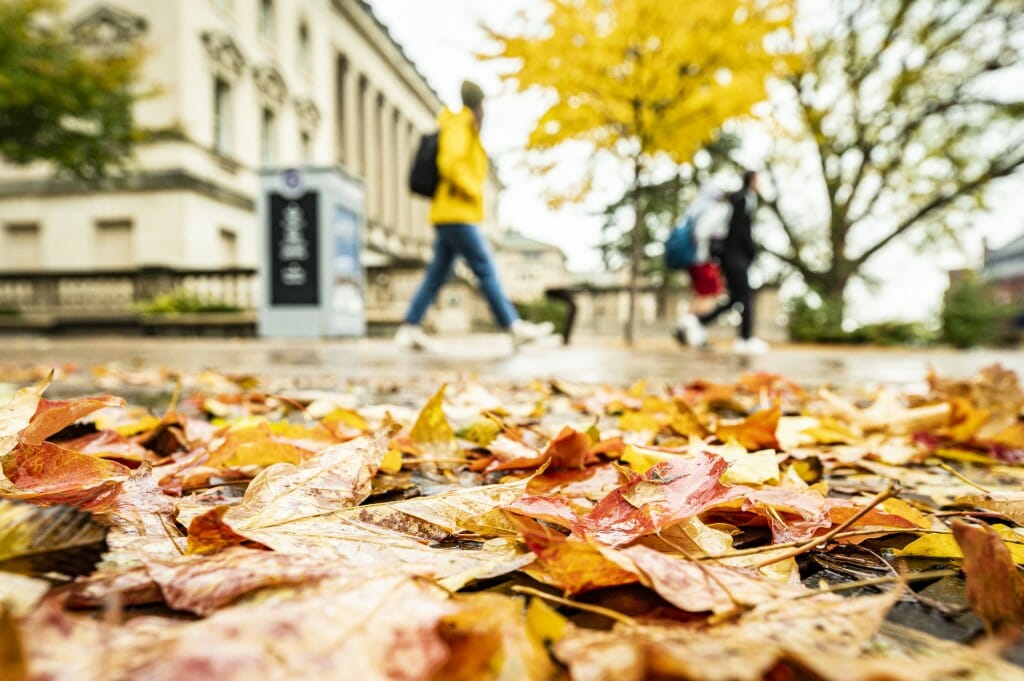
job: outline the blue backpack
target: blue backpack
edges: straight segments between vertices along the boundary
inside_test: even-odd
[[[665,260],[667,268],[675,270],[686,269],[696,264],[698,251],[695,226],[697,221],[692,217],[687,215],[681,224],[674,228],[665,243]]]

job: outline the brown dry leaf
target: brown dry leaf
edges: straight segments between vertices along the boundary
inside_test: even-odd
[[[180,681],[184,677],[191,681],[289,681],[326,678],[378,680],[428,681],[445,662],[449,652],[436,630],[441,619],[455,610],[442,589],[403,577],[362,578],[328,580],[290,592],[286,591],[218,611],[207,619],[182,626],[173,640],[162,647],[159,657],[138,670],[134,678],[150,681]]]
[[[329,514],[334,511],[355,506],[366,498],[371,490],[371,481],[386,453],[391,434],[390,430],[383,430],[374,435],[363,436],[324,450],[308,461],[299,465],[280,463],[269,467],[256,476],[247,488],[242,503],[231,508],[224,516],[225,522],[238,531],[268,527],[301,519]]]
[[[904,435],[934,430],[949,425],[953,409],[948,402],[944,402],[916,407],[907,407],[898,396],[888,390],[881,390],[872,404],[865,409],[860,409],[844,399],[825,389],[818,392],[819,401],[816,406],[826,414],[834,417],[864,432],[884,431],[894,435]]]
[[[562,676],[550,659],[541,639],[529,626],[523,600],[497,594],[478,593],[456,596],[451,603],[458,610],[442,619],[440,633],[450,651],[448,662],[434,676],[435,681],[550,681]]]
[[[2,593],[0,593],[0,677],[6,681],[30,681],[30,672],[21,638],[21,633],[15,623],[14,615],[6,603]],[[0,589],[3,589],[2,573],[0,573]]]
[[[176,610],[186,610],[202,615],[208,615],[244,594],[265,588],[291,584],[298,585],[335,577],[371,576],[382,577],[398,573],[387,566],[376,567],[371,575],[367,569],[357,570],[337,561],[327,561],[309,556],[283,554],[262,550],[234,547],[211,556],[184,556],[165,561],[153,559],[145,560],[145,570],[162,593],[167,605]]]
[[[641,545],[620,549],[603,549],[602,554],[619,565],[638,575],[643,583],[678,608],[690,612],[710,612],[717,614],[733,612],[742,608],[807,594],[807,588],[767,580],[756,571],[719,565],[713,562],[699,562],[671,556]]]
[[[0,612],[6,612],[15,617],[24,617],[30,612],[50,589],[50,585],[47,581],[13,573],[0,571]],[[2,662],[0,662],[0,669],[2,669]]]
[[[1018,525],[1024,526],[1024,494],[1018,493],[1001,493],[985,495],[968,495],[957,498],[954,503],[958,505],[975,507],[995,512],[1003,515]]]
[[[572,627],[554,647],[555,655],[568,666],[574,681],[642,681],[655,678],[678,679],[690,681],[762,681],[780,662],[804,655],[827,658],[835,670],[856,666],[855,658],[879,627],[893,602],[893,593],[846,600],[829,595],[766,604],[747,613],[734,623],[705,628],[681,626],[668,627],[648,626],[629,628],[620,626],[611,632],[589,631]]]
[[[1019,573],[1009,549],[998,534],[985,524],[973,524],[957,519],[952,522],[953,534],[964,555],[963,570],[966,577],[968,599],[972,609],[984,622],[989,633],[998,636],[1012,636],[1018,634],[1024,625],[1024,578]]]
[[[530,481],[526,479],[507,483],[458,489],[436,495],[393,502],[365,505],[337,512],[331,517],[337,521],[347,521],[380,527],[417,538],[441,541],[454,535],[466,534],[489,538],[515,536],[515,531],[502,510],[522,497]]]
[[[27,428],[38,406],[43,392],[50,382],[50,376],[35,385],[18,390],[10,402],[0,409],[0,462],[18,445],[20,434]],[[0,473],[0,493],[6,494],[17,490]]]

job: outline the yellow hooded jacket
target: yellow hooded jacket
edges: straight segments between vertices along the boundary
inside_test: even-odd
[[[437,160],[440,179],[431,207],[430,220],[432,224],[458,223],[479,224],[484,218],[484,189],[489,169],[488,159],[483,148],[473,112],[464,107],[456,113],[446,107],[438,116],[439,133],[439,147]]]

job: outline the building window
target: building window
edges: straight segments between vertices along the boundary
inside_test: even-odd
[[[269,42],[273,42],[275,30],[274,13],[274,7],[273,0],[259,0],[258,28],[260,36]]]
[[[222,226],[219,230],[219,245],[220,249],[222,266],[229,267],[236,266],[238,262],[237,231]]]
[[[0,252],[3,256],[3,263],[6,268],[24,270],[41,268],[42,264],[41,231],[38,223],[11,223],[4,226],[4,242]]]
[[[273,111],[268,108],[263,108],[261,116],[261,163],[264,165],[271,165],[275,160],[276,154],[275,143],[276,133],[275,116]]]
[[[311,138],[309,132],[302,132],[300,136],[300,144],[301,158],[302,162],[306,164],[310,163],[312,159]]]
[[[308,25],[304,19],[299,25],[298,29],[297,50],[297,61],[300,72],[307,79],[311,77],[311,56],[310,35]]]
[[[98,267],[103,268],[121,269],[134,266],[135,260],[133,237],[133,224],[131,220],[124,219],[100,220],[95,223],[95,248],[94,259]]]
[[[227,81],[216,77],[214,84],[214,147],[217,152],[223,155],[231,153],[231,88]]]

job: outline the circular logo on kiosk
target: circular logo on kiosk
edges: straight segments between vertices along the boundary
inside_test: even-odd
[[[281,174],[281,183],[283,190],[282,192],[286,197],[293,198],[297,197],[303,193],[303,180],[300,170],[293,168],[284,170]]]

